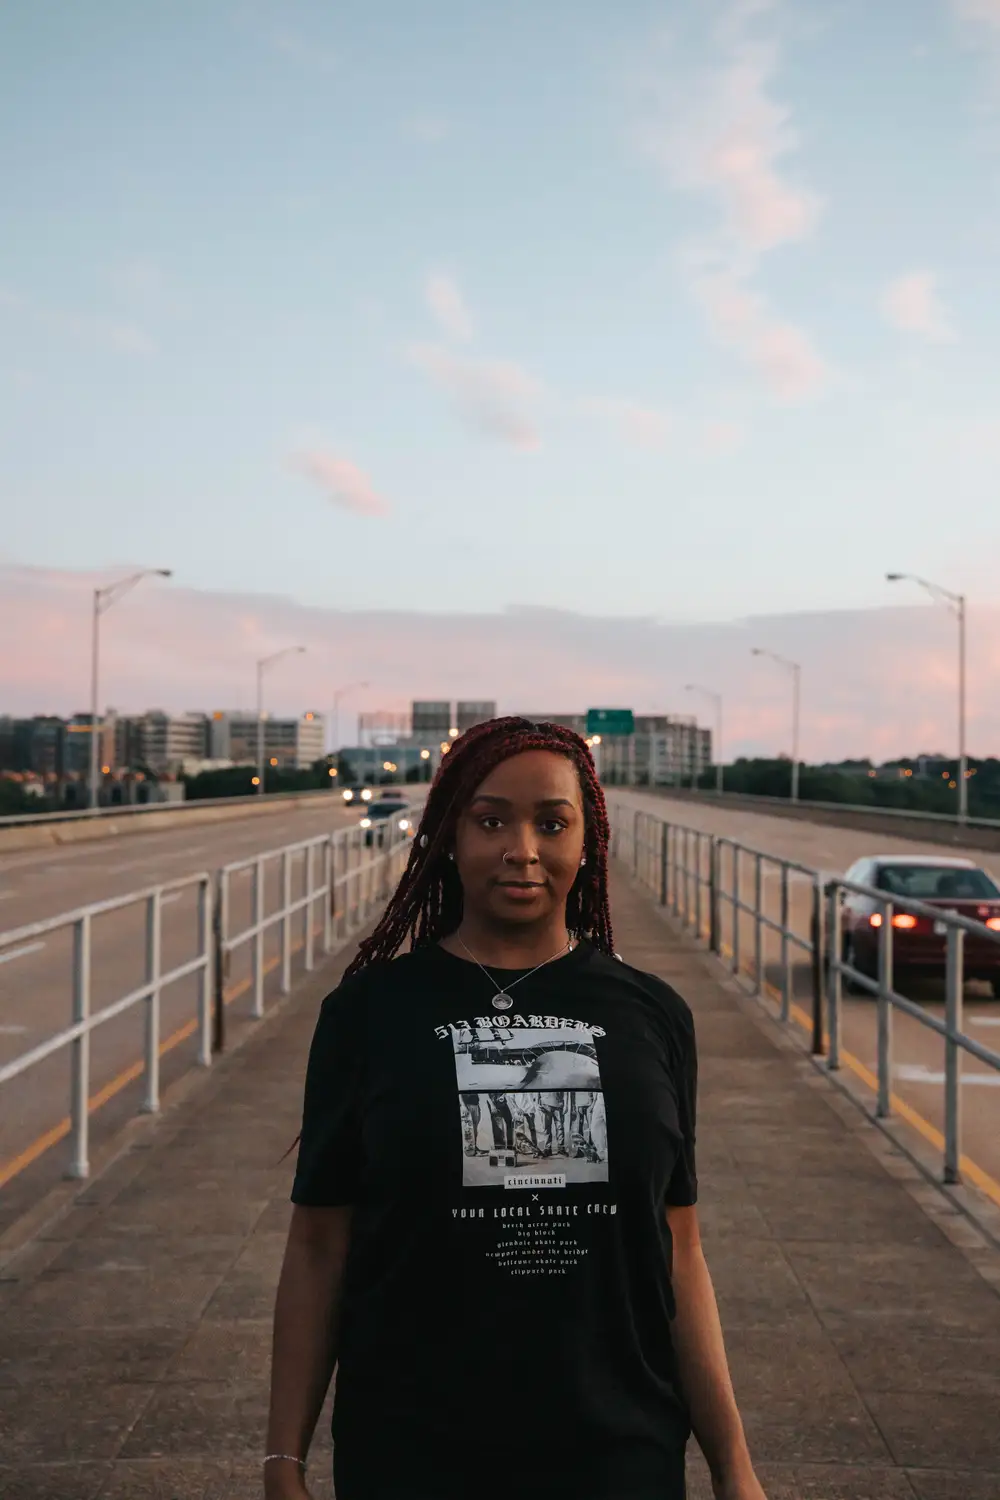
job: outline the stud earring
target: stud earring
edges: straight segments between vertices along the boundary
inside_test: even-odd
[[[581,858],[580,863],[580,867],[583,868],[587,863],[587,858],[585,854]]]
[[[455,856],[453,852],[449,852],[447,856],[449,861],[454,862]]]

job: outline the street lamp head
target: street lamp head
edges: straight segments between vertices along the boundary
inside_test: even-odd
[[[903,574],[896,572],[887,572],[884,579],[888,582],[893,582],[902,581],[905,576]]]
[[[173,569],[168,569],[160,568],[153,570],[155,575],[165,578],[169,578],[173,576]]]

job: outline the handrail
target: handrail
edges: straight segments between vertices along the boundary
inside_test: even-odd
[[[633,878],[655,894],[685,928],[727,962],[733,974],[748,973],[754,994],[765,994],[762,934],[767,929],[781,937],[779,1018],[787,1024],[792,1014],[792,947],[806,952],[812,960],[812,1051],[832,1072],[840,1068],[844,978],[876,997],[877,1005],[876,1119],[892,1114],[893,1042],[891,1016],[898,1010],[941,1037],[945,1043],[943,1181],[961,1182],[961,1055],[966,1054],[1000,1072],[1000,1053],[980,1043],[962,1028],[966,936],[1000,945],[1000,933],[962,913],[844,879],[718,835],[667,820],[631,805],[611,802],[614,856],[631,860]],[[943,1022],[897,990],[894,983],[893,914],[899,911],[946,925],[945,1016]],[[880,910],[877,974],[866,973],[846,961],[843,950],[842,899],[845,892],[864,897]],[[809,936],[795,929],[791,912],[790,876],[802,875],[811,885]],[[778,917],[768,911],[764,880],[768,865],[776,867],[780,880]],[[753,921],[753,960],[745,965],[740,950],[740,914]],[[748,900],[741,885],[741,871],[749,864],[753,873],[753,896]],[[723,942],[721,913],[730,909],[730,943]]]
[[[0,933],[0,951],[62,929],[71,929],[73,941],[71,966],[72,1022],[0,1067],[0,1086],[11,1083],[60,1050],[71,1049],[69,1127],[48,1132],[40,1149],[70,1134],[69,1176],[82,1179],[89,1175],[89,1123],[93,1109],[90,1040],[95,1030],[140,1005],[144,1006],[143,1112],[154,1113],[160,1109],[161,996],[165,987],[196,975],[197,991],[194,1025],[197,1064],[207,1068],[225,1045],[225,1008],[232,996],[224,987],[232,955],[244,944],[251,943],[252,1016],[264,1015],[264,937],[274,926],[280,927],[280,989],[283,994],[291,989],[292,922],[301,916],[305,972],[314,969],[316,932],[327,955],[367,924],[407,860],[414,829],[392,826],[374,831],[352,827],[275,848],[230,864],[212,874],[204,871],[87,905]],[[145,907],[145,980],[96,1011],[92,1011],[94,928],[101,918],[139,904]],[[167,970],[162,966],[165,898],[188,889],[196,893],[197,924],[194,948]],[[253,872],[251,919],[241,930],[231,927],[230,883],[246,868]],[[281,867],[277,909],[267,911],[267,869],[276,861]],[[293,895],[293,866],[303,865],[305,894]],[[323,917],[318,930],[315,919],[317,905]],[[190,1025],[169,1043],[190,1034]],[[0,1162],[0,1182],[7,1180]]]
[[[335,799],[335,788],[314,788],[238,796],[187,799],[172,801],[120,804],[95,808],[69,809],[38,813],[14,814],[0,816],[0,828],[23,826],[48,826],[56,823],[108,819],[121,816],[131,817],[159,812],[184,812],[200,808],[273,805],[277,801],[320,799]]]
[[[957,814],[939,812],[913,807],[897,807],[876,803],[856,804],[833,801],[815,800],[727,790],[720,792],[716,788],[658,787],[620,788],[654,793],[694,803],[715,803],[721,806],[744,804],[868,815],[874,817],[884,816],[893,819],[937,822],[960,831],[964,828],[1000,829],[1000,818],[970,817],[961,820]]]

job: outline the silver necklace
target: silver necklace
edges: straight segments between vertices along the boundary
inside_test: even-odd
[[[507,990],[500,987],[482,964],[471,951],[462,939],[456,932],[456,938],[468,956],[481,970],[493,986],[496,992],[492,999],[492,1006],[499,1011],[506,1011],[512,1008],[513,1002]],[[573,950],[574,942],[571,936],[566,944],[555,954],[512,982],[506,989],[511,989],[531,976],[547,965]]]

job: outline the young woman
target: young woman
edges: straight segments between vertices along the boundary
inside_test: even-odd
[[[305,1457],[335,1366],[334,1469],[337,1500],[683,1500],[685,1443],[693,1430],[707,1457],[717,1500],[762,1500],[734,1399],[710,1275],[700,1245],[695,1204],[695,1038],[690,1010],[667,984],[616,959],[608,902],[608,821],[593,761],[582,739],[559,726],[503,718],[474,728],[453,745],[432,786],[406,872],[383,918],[321,1010],[310,1054],[290,1232],[277,1296],[265,1489],[267,1500],[306,1497]]]

